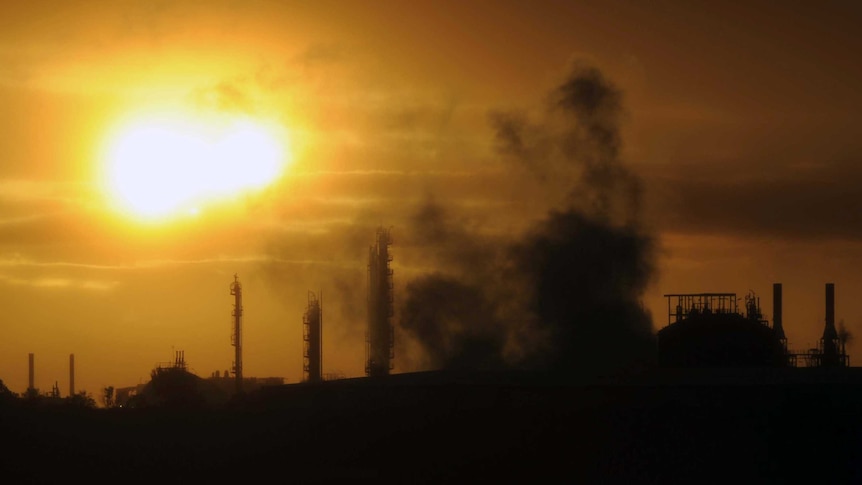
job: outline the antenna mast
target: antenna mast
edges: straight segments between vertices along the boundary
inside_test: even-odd
[[[232,313],[233,319],[232,345],[235,347],[235,358],[233,369],[236,382],[236,394],[242,393],[242,356],[241,333],[241,322],[243,309],[242,306],[242,288],[237,276],[235,273],[234,281],[230,286],[230,294],[235,297],[234,306]]]

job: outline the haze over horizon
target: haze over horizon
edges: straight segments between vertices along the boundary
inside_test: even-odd
[[[862,231],[862,133],[857,118],[861,108],[862,8],[852,2],[649,2],[377,2],[47,2],[0,5],[0,107],[0,301],[5,310],[0,348],[0,379],[15,393],[27,389],[28,353],[35,353],[37,389],[68,391],[68,355],[76,354],[76,388],[98,396],[104,386],[125,387],[148,381],[150,370],[182,349],[193,372],[203,377],[232,366],[230,285],[236,273],[244,289],[244,376],[302,380],[302,318],[309,290],[323,295],[323,372],[364,376],[366,259],[377,226],[392,227],[396,335],[395,373],[445,366],[485,365],[534,353],[561,315],[611,296],[617,325],[588,335],[603,342],[632,337],[621,361],[638,352],[644,331],[667,324],[665,293],[755,292],[770,319],[772,283],[784,284],[784,329],[792,349],[815,347],[824,324],[824,283],[835,283],[836,319],[857,335],[862,329]],[[556,295],[558,267],[591,275]],[[129,170],[138,154],[168,162],[161,173]],[[206,164],[176,171],[187,159],[210,160],[216,152],[221,172]],[[439,297],[441,312],[430,315],[423,303]],[[851,366],[862,357],[862,348],[850,342]],[[586,253],[584,234],[593,235],[595,253]],[[579,317],[594,322],[598,316],[585,310]]]

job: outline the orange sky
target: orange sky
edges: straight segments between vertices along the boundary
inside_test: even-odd
[[[771,283],[784,283],[784,325],[792,348],[805,349],[817,343],[824,318],[824,283],[836,283],[836,315],[852,332],[861,333],[862,201],[860,188],[862,43],[858,30],[862,10],[852,2],[750,2],[723,6],[707,1],[609,2],[126,2],[45,2],[0,6],[0,298],[4,312],[0,345],[0,379],[16,393],[27,387],[27,353],[36,354],[36,388],[68,390],[68,354],[76,354],[76,388],[97,395],[104,386],[124,387],[146,381],[153,366],[182,349],[193,371],[202,376],[231,367],[229,284],[237,273],[245,288],[245,376],[302,378],[302,319],[308,290],[324,292],[324,372],[364,375],[365,261],[377,225],[392,226],[396,309],[406,283],[441,266],[434,247],[409,232],[411,216],[432,199],[473,235],[519,234],[564,199],[569,187],[558,178],[540,180],[511,166],[496,148],[491,112],[520,112],[539,129],[549,92],[563,82],[574,61],[594,66],[622,92],[621,162],[643,182],[642,224],[659,240],[658,268],[642,299],[657,329],[666,323],[664,293],[755,291],[771,317]],[[99,185],[100,154],[116,127],[152,112],[244,117],[277,122],[287,130],[292,161],[283,176],[264,190],[233,198],[191,217],[144,226],[111,208]],[[407,340],[396,352],[396,372],[423,368]],[[862,359],[862,347],[851,345],[851,364]]]

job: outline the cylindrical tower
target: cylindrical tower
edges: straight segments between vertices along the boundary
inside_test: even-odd
[[[69,396],[72,397],[75,395],[75,379],[74,354],[70,354],[69,363],[70,381],[70,385]]]
[[[823,337],[825,339],[833,339],[837,338],[837,331],[835,325],[835,298],[834,283],[826,283],[825,288],[825,325]]]
[[[29,371],[28,392],[30,393],[34,392],[35,388],[35,378],[34,357],[34,353],[29,353]]]
[[[394,331],[391,320],[393,313],[393,294],[392,271],[389,266],[392,258],[389,252],[389,247],[392,242],[390,231],[381,227],[377,229],[377,237],[376,244],[370,248],[368,270],[368,327],[366,341],[366,375],[371,376],[379,376],[388,375],[392,367],[392,361],[394,357]]]
[[[306,381],[311,382],[317,382],[322,380],[322,292],[319,298],[313,292],[308,292],[308,304],[306,312],[303,319],[304,327],[305,358],[304,367],[304,371],[306,375]]]
[[[236,392],[238,394],[242,393],[242,350],[241,323],[243,310],[242,305],[242,289],[237,275],[235,275],[234,281],[230,286],[230,294],[235,297],[233,311],[232,310],[233,321],[232,344],[235,348],[235,358],[233,369],[235,378]]]
[[[833,283],[826,283],[825,288],[825,324],[823,333],[820,344],[821,349],[819,366],[828,367],[845,366],[845,357],[842,352],[837,331],[835,324],[835,292]]]
[[[779,339],[785,339],[786,337],[783,329],[782,290],[782,283],[773,283],[773,327]]]

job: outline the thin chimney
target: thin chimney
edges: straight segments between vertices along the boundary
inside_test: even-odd
[[[35,377],[34,372],[34,354],[29,352],[29,382],[28,391],[31,391],[35,389],[34,380]]]
[[[70,372],[70,389],[69,394],[72,398],[75,394],[75,377],[74,358],[74,354],[70,354],[69,370]]]
[[[826,306],[825,325],[823,336],[823,340],[832,340],[838,338],[837,331],[835,325],[835,302],[834,283],[827,283],[825,289]]]
[[[783,329],[782,312],[782,283],[773,283],[773,327],[777,337],[782,340],[786,339],[785,333]]]

